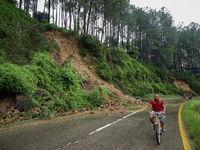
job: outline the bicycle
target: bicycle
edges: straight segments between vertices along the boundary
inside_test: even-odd
[[[163,112],[156,112],[152,111],[151,113],[157,114],[156,115],[155,119],[156,118],[155,124],[156,136],[156,137],[158,145],[160,145],[161,137],[162,133],[162,129],[160,121],[162,113]]]

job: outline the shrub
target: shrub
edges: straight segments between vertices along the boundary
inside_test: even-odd
[[[10,93],[14,93],[29,94],[34,93],[37,89],[36,82],[37,84],[38,80],[31,71],[25,68],[27,67],[22,67],[17,65],[5,63],[5,64],[0,65],[0,91],[6,91]]]
[[[192,96],[195,97],[198,95],[196,93],[192,93]]]
[[[157,77],[155,82],[158,83],[162,82],[161,81],[160,77]]]
[[[191,80],[190,84],[191,88],[195,90],[196,93],[200,94],[200,82],[195,80],[194,78],[193,80]]]
[[[110,97],[106,94],[110,93],[109,90],[108,90],[103,87],[99,87],[100,92],[108,98]]]
[[[130,104],[124,103],[123,103],[120,105],[130,106]]]
[[[104,101],[103,102],[104,96],[101,96],[99,90],[96,88],[95,87],[92,91],[91,96],[90,94],[87,98],[87,101],[91,104],[92,108],[96,107],[100,107],[101,105]]]
[[[98,73],[101,78],[108,82],[111,82],[112,81],[113,73],[111,69],[108,65],[108,64],[104,62],[105,63],[100,63],[96,65],[96,69],[95,67],[97,73]]]
[[[84,48],[85,47],[80,47],[79,50],[80,48],[79,53],[82,57],[86,57],[87,54]]]
[[[172,84],[165,82],[167,83],[164,83],[166,87],[167,90],[172,92],[174,94],[180,94],[181,96],[181,93],[177,87],[175,86],[177,85]]]

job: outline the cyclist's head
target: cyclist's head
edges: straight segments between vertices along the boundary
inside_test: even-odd
[[[159,100],[159,95],[157,94],[154,95],[155,100]]]

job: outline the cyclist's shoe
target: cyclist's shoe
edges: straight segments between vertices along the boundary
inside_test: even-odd
[[[164,129],[162,129],[162,132],[166,132],[166,130]]]

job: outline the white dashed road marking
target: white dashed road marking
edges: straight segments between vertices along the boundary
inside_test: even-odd
[[[104,129],[122,120],[140,111],[144,109],[141,109],[128,115],[123,117],[123,118],[117,120],[113,122],[102,127],[97,129],[89,134],[90,135],[91,135]]]
[[[125,116],[120,119],[117,120],[113,122],[102,127],[97,129],[94,131],[88,134],[91,135],[104,129],[122,120],[130,116],[132,116],[132,115],[145,109],[144,107],[143,109],[141,109],[132,113]],[[77,141],[72,143],[68,143],[68,144],[62,147],[63,150],[68,148],[70,146],[77,143],[81,142],[83,140],[77,140]],[[61,150],[61,148],[60,148],[56,150]]]

